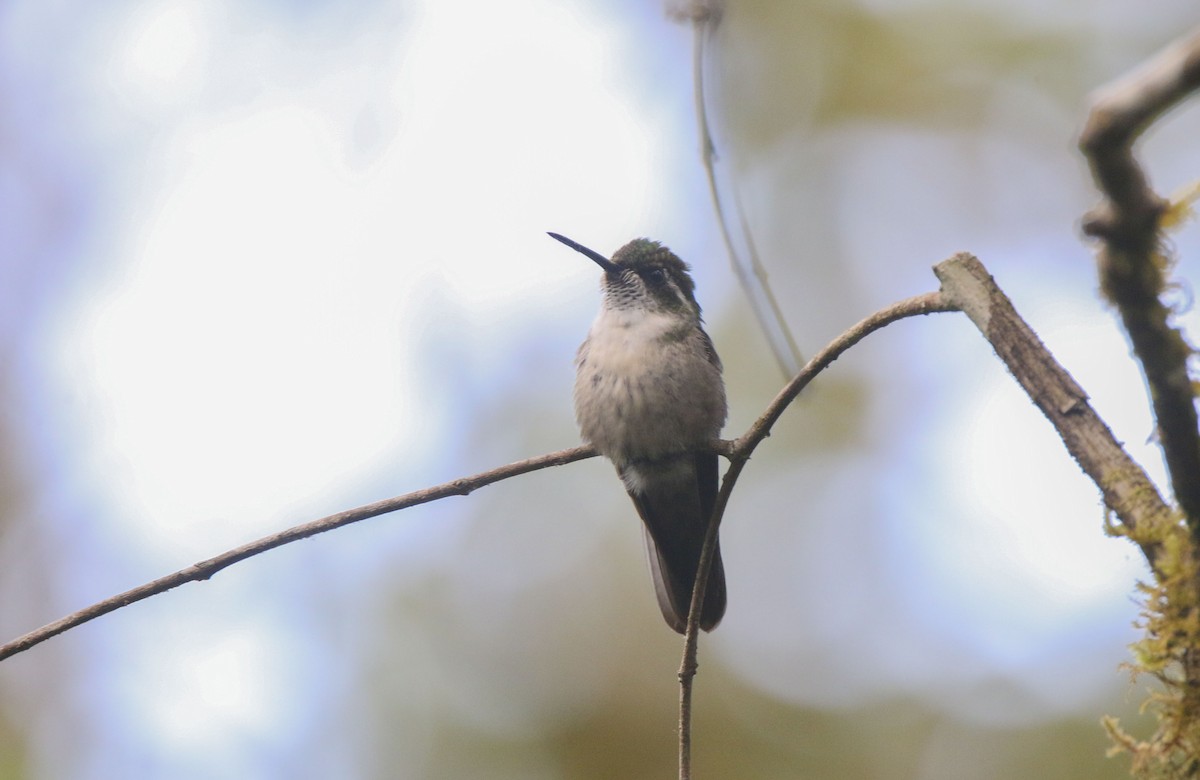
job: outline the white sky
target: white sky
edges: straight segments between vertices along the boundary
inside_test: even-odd
[[[395,39],[400,57],[326,57],[320,78],[296,78],[306,52],[248,33],[256,13],[233,3],[164,0],[136,5],[112,40],[107,69],[96,74],[95,89],[112,97],[116,126],[137,117],[152,129],[115,230],[118,271],[78,311],[65,313],[58,346],[63,380],[87,383],[92,469],[124,511],[116,519],[152,568],[184,555],[199,558],[283,526],[289,507],[317,501],[403,440],[409,461],[388,464],[398,472],[414,471],[447,434],[444,396],[424,385],[415,345],[442,299],[487,321],[541,315],[565,282],[595,284],[590,267],[567,261],[544,231],[595,223],[597,246],[632,234],[661,195],[649,175],[656,142],[611,82],[620,46],[611,22],[580,5],[542,0],[413,3],[401,19],[380,18],[380,37]],[[237,745],[252,733],[284,729],[298,694],[280,686],[287,628],[261,614],[218,642],[204,642],[206,618],[199,609],[184,629],[131,642],[129,664],[115,674],[134,733],[150,735],[168,755],[191,758],[201,775],[232,760],[211,747]],[[236,84],[248,71],[272,88],[239,92]]]

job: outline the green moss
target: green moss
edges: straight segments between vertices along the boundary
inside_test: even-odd
[[[1112,740],[1110,755],[1126,752],[1132,755],[1132,775],[1141,780],[1176,780],[1200,777],[1200,579],[1200,552],[1180,516],[1174,515],[1170,522],[1146,522],[1133,530],[1106,520],[1108,533],[1128,537],[1144,549],[1154,550],[1154,583],[1139,583],[1143,606],[1139,626],[1144,632],[1143,638],[1131,646],[1134,660],[1130,667],[1135,674],[1151,674],[1160,684],[1142,707],[1156,715],[1158,726],[1151,738],[1141,742],[1124,731],[1114,717],[1102,721]]]

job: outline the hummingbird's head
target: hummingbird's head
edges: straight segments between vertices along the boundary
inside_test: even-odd
[[[655,312],[684,314],[700,319],[700,309],[694,294],[695,286],[686,263],[660,243],[644,238],[635,239],[618,249],[611,260],[596,252],[556,233],[548,233],[554,238],[587,256],[601,266],[605,273],[602,283],[606,304],[618,309],[633,309],[640,308]]]

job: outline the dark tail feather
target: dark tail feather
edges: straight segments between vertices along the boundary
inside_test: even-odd
[[[667,623],[677,632],[684,633],[705,533],[715,500],[717,485],[717,458],[716,454],[702,453],[626,466],[625,471],[636,470],[636,476],[623,474],[630,495],[644,522],[650,564],[660,609]],[[699,623],[703,630],[710,631],[721,621],[726,608],[726,586],[723,566],[718,543],[708,579]]]
[[[678,566],[668,562],[661,554],[647,527],[646,540],[652,575],[659,607],[667,624],[679,634],[685,633],[699,557]],[[708,632],[717,626],[724,614],[727,600],[724,570],[718,543],[709,575],[699,621],[700,628]]]

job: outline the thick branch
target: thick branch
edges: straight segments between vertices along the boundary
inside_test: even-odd
[[[1112,232],[1145,231],[1147,214],[1152,221],[1162,207],[1162,201],[1153,193],[1141,168],[1133,154],[1132,145],[1152,123],[1200,86],[1200,30],[1174,43],[1136,70],[1099,91],[1094,96],[1092,109],[1079,140],[1080,147],[1090,164],[1098,186],[1108,199],[1112,211],[1099,210],[1089,215],[1084,227],[1089,234],[1103,237]],[[1145,242],[1145,235],[1131,233],[1128,238],[1136,243]]]
[[[1171,511],[1141,467],[1129,456],[1088,402],[1087,395],[1045,347],[1032,330],[1020,317],[980,261],[968,254],[962,253],[936,266],[934,270],[942,284],[942,295],[964,311],[988,341],[1022,388],[1055,428],[1073,458],[1100,489],[1105,503],[1130,531],[1153,525],[1161,526],[1172,523]],[[1156,549],[1142,549],[1151,565],[1155,563]]]
[[[591,446],[579,446],[509,464],[478,474],[327,516],[254,541],[104,600],[24,635],[0,647],[0,660],[24,651],[60,633],[125,606],[190,582],[206,580],[230,565],[283,545],[373,517],[451,496],[465,496],[477,489],[496,482],[548,467],[562,465],[592,457],[596,454]]]
[[[1107,297],[1116,305],[1145,374],[1173,490],[1194,537],[1200,540],[1200,441],[1194,395],[1187,365],[1192,350],[1181,333],[1169,324],[1170,309],[1161,302],[1166,262],[1160,250],[1160,219],[1168,204],[1153,192],[1133,152],[1133,144],[1151,123],[1200,86],[1200,31],[1172,45],[1136,71],[1099,92],[1079,142],[1105,201],[1083,219],[1084,232],[1103,241],[1098,260],[1101,286]]]

